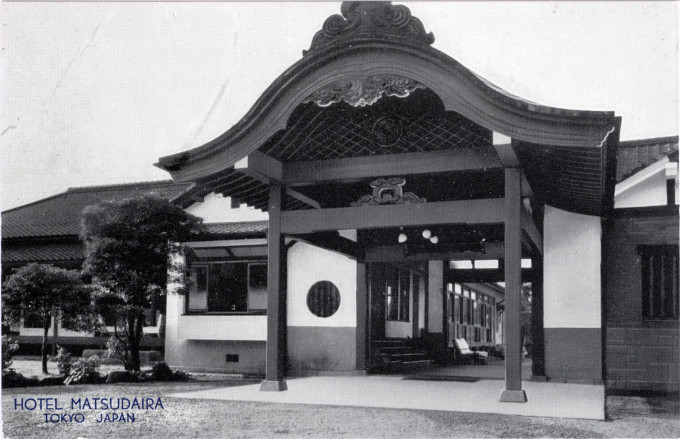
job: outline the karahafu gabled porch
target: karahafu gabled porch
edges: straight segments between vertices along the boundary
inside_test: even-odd
[[[526,102],[489,84],[431,45],[433,38],[407,8],[384,2],[345,2],[341,14],[328,20],[302,59],[276,80],[240,122],[207,145],[160,159],[158,166],[169,171],[176,181],[193,181],[207,193],[218,192],[269,212],[267,275],[268,302],[267,309],[266,376],[261,390],[286,390],[285,370],[331,367],[342,352],[320,346],[316,352],[307,350],[312,340],[345,339],[339,349],[351,350],[355,360],[354,371],[366,371],[369,345],[370,297],[367,286],[367,265],[388,257],[400,261],[435,261],[440,268],[444,261],[460,259],[502,259],[505,285],[505,385],[499,400],[506,402],[527,402],[522,385],[519,313],[523,257],[533,258],[537,267],[543,267],[544,238],[543,234],[546,205],[580,215],[599,216],[612,208],[614,159],[620,121],[613,113],[557,109]],[[302,299],[311,282],[325,280],[314,260],[305,260],[285,241],[306,243],[347,256],[353,263],[346,275],[355,277],[355,291],[339,291],[343,318],[313,315]],[[484,244],[478,248],[443,236],[420,247],[399,242],[403,228],[440,228],[454,230],[462,225],[483,230]],[[373,194],[378,179],[400,183]],[[289,270],[312,270],[311,278],[291,278]],[[443,269],[437,285],[428,284],[428,298],[443,285]],[[298,361],[296,347],[303,347],[308,358]],[[438,328],[424,328],[445,334],[443,322]],[[542,322],[536,321],[535,330],[542,333]],[[373,203],[360,202],[372,193]],[[598,380],[596,364],[589,372]],[[539,367],[534,374],[547,373]]]

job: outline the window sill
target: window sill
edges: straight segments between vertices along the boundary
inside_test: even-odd
[[[186,312],[181,315],[183,316],[260,316],[268,314],[266,311],[244,311],[242,312]]]

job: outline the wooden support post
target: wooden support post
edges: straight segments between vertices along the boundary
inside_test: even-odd
[[[521,373],[522,354],[521,337],[521,289],[522,285],[521,268],[521,211],[522,207],[521,184],[521,168],[505,168],[505,305],[504,329],[505,337],[505,388],[500,396],[500,402],[527,402],[526,393],[522,390]]]
[[[286,289],[284,272],[286,268],[284,262],[285,243],[281,231],[281,213],[283,190],[282,185],[271,183],[269,191],[268,211],[269,215],[268,238],[267,285],[268,302],[267,309],[266,373],[265,379],[261,384],[260,391],[278,391],[287,390],[287,385],[283,377],[283,369],[286,352],[285,340],[286,336]]]
[[[367,355],[368,351],[367,347],[368,333],[368,292],[366,270],[366,262],[357,261],[356,284],[356,317],[357,321],[356,332],[356,370],[367,370]]]

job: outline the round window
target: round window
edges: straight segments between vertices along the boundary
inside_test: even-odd
[[[338,289],[331,281],[319,281],[312,285],[309,290],[307,296],[307,303],[308,309],[315,315],[324,318],[332,316],[338,309],[340,304],[340,294]]]

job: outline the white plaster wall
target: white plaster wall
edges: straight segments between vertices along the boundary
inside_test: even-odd
[[[222,340],[255,341],[266,341],[267,337],[267,315],[185,315],[179,317],[177,336],[178,339],[198,340]]]
[[[259,210],[250,208],[243,203],[238,209],[231,209],[231,197],[224,197],[220,194],[211,193],[205,197],[203,201],[195,203],[185,209],[186,212],[201,218],[207,223],[222,222],[255,221],[264,220],[268,220],[268,214]]]
[[[288,250],[287,315],[287,326],[345,327],[356,327],[356,281],[357,267],[355,261],[345,256],[304,243],[298,242]],[[324,280],[334,282],[340,293],[340,305],[336,313],[326,318],[317,317],[309,311],[306,301],[309,288],[315,283]]]
[[[178,271],[184,272],[186,267],[186,259],[182,251],[181,253],[175,253],[171,255],[172,260],[170,266],[168,278],[168,292],[166,298],[166,314],[165,341],[166,361],[169,362],[179,363],[175,358],[178,354],[179,342],[178,334],[179,322],[179,318],[184,312],[185,296],[177,293],[184,290],[184,277],[177,274]]]
[[[357,242],[357,230],[355,229],[349,229],[345,230],[342,230],[338,231],[339,235],[347,239]]]
[[[428,296],[428,333],[443,333],[443,302],[442,295],[444,290],[443,279],[443,261],[429,261],[429,291],[427,292]]]
[[[167,363],[172,364],[180,364],[182,360],[179,356],[181,355],[181,343],[178,337],[179,321],[179,317],[184,311],[184,296],[177,294],[168,294],[166,301],[166,316],[167,316],[165,332],[165,358]]]
[[[89,337],[93,335],[91,332],[83,331],[76,331],[69,329],[63,328],[61,321],[59,321],[58,328],[58,337]],[[12,330],[18,330],[20,336],[43,336],[43,328],[28,328],[16,325],[18,326],[12,326]],[[156,326],[144,326],[143,330],[145,334],[157,334],[158,332]],[[48,338],[54,336],[54,318],[52,317],[48,334]],[[106,328],[110,333],[114,332],[114,326],[107,326]]]
[[[625,208],[666,205],[667,203],[666,173],[665,168],[661,168],[658,172],[650,176],[643,181],[619,194],[615,198],[615,208]]]
[[[601,277],[600,273],[601,255],[601,218],[567,212],[546,205],[544,225],[544,328],[601,328]]]
[[[385,333],[387,338],[409,338],[412,336],[411,327],[411,322],[389,321],[385,321]]]
[[[43,328],[30,328],[24,327],[22,322],[22,324],[19,328],[19,336],[43,336],[44,332]],[[51,337],[53,333],[54,322],[52,317],[50,324],[50,328],[48,332],[48,336]],[[86,333],[80,333],[79,336],[86,336]]]

